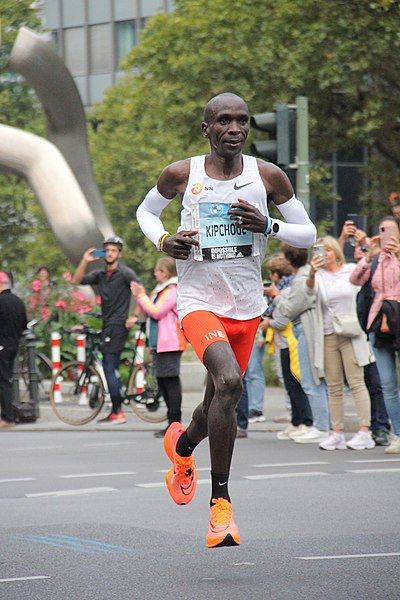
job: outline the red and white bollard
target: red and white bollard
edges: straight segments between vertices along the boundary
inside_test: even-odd
[[[52,368],[53,377],[60,368],[60,361],[61,357],[60,350],[60,346],[61,336],[59,332],[52,332],[51,337],[51,346]],[[62,401],[61,393],[60,388],[60,381],[55,381],[53,390],[54,394],[54,399],[55,403],[61,403]]]
[[[141,365],[144,361],[144,352],[145,336],[144,332],[140,331],[136,333],[137,345],[137,350],[135,358],[135,365]],[[143,369],[139,369],[137,373],[135,381],[136,393],[143,393],[145,389],[145,384],[144,373]]]
[[[79,362],[78,369],[79,374],[81,374],[83,370],[84,364],[86,357],[86,349],[85,345],[86,339],[86,335],[81,334],[77,336],[76,346],[77,350],[76,355]],[[79,405],[87,405],[88,401],[87,386],[83,385],[81,391],[79,399]]]

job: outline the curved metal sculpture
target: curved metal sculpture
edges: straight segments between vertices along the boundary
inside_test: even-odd
[[[3,168],[26,178],[40,202],[46,217],[58,241],[64,252],[74,265],[78,264],[84,251],[90,246],[100,244],[104,238],[104,234],[100,230],[96,223],[94,215],[68,164],[59,150],[50,142],[40,137],[15,128],[0,124],[0,163]]]
[[[111,234],[112,228],[93,174],[92,166],[88,148],[86,123],[84,109],[75,82],[66,66],[49,44],[45,43],[37,34],[23,26],[19,31],[10,56],[9,63],[12,69],[23,75],[26,80],[34,89],[38,96],[43,107],[46,123],[48,139],[54,143],[62,153],[70,166],[85,196],[95,215],[99,227],[106,237]]]
[[[6,125],[0,125],[0,167],[27,178],[40,202],[58,242],[74,265],[78,263],[84,251],[91,245],[100,245],[105,238],[112,236],[114,232],[95,181],[88,149],[85,115],[82,103],[73,78],[63,62],[52,49],[35,33],[27,28],[21,27],[12,50],[9,62],[12,69],[21,74],[35,90],[43,107],[49,141]]]

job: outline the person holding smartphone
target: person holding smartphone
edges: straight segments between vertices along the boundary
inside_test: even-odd
[[[381,337],[376,319],[384,299],[400,302],[400,232],[396,220],[391,216],[386,216],[379,222],[379,234],[371,238],[368,252],[360,259],[350,277],[350,282],[356,285],[362,285],[368,281],[370,277],[372,262],[377,260],[377,266],[370,281],[375,295],[368,315],[367,328],[369,338],[373,347],[381,380],[386,408],[391,421],[394,434],[391,439],[390,445],[385,448],[385,453],[392,454],[400,454],[400,398],[396,362],[400,357],[400,351],[395,349],[390,337]]]
[[[102,336],[103,365],[112,403],[112,412],[102,421],[117,424],[122,424],[126,422],[126,414],[122,411],[121,384],[119,373],[120,355],[124,347],[128,335],[128,331],[135,323],[138,318],[132,317],[128,318],[131,297],[130,282],[139,282],[139,278],[133,270],[121,263],[123,244],[121,237],[115,236],[106,239],[103,243],[104,257],[102,257],[98,249],[91,247],[84,254],[71,280],[72,285],[93,285],[98,286],[101,301],[103,325]],[[104,259],[106,268],[96,269],[86,273],[89,264],[100,259]]]

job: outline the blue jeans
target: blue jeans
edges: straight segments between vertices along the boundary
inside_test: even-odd
[[[260,348],[255,341],[251,354],[244,379],[246,383],[248,398],[248,404],[249,412],[256,411],[263,413],[264,404],[265,381],[263,363],[265,348],[265,343]]]
[[[237,426],[242,429],[247,430],[248,426],[248,414],[249,410],[248,403],[248,399],[247,386],[245,380],[243,382],[243,388],[242,393],[237,406]]]
[[[384,400],[383,391],[378,368],[376,362],[368,364],[364,368],[364,379],[367,387],[371,402],[371,430],[374,434],[383,431],[388,433],[390,430],[390,424]]]
[[[308,398],[313,417],[313,423],[315,427],[322,431],[328,431],[330,428],[330,417],[328,395],[327,385],[324,379],[316,386],[312,372],[307,343],[302,324],[293,325],[293,331],[298,343],[298,350],[301,378],[301,385]]]
[[[112,404],[112,412],[116,414],[121,411],[121,382],[119,374],[120,354],[114,353],[105,353],[103,356],[103,366]]]
[[[400,437],[400,398],[396,365],[396,353],[399,360],[400,358],[400,352],[393,350],[395,349],[378,348],[374,346],[375,336],[375,332],[369,332],[369,338],[372,344],[381,381],[383,393],[386,409],[390,419],[395,435]]]

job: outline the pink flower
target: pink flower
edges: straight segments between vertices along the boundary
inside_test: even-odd
[[[41,314],[41,315],[44,320],[48,319],[51,315],[50,311],[49,310],[45,305],[42,309]]]
[[[71,281],[72,279],[72,274],[69,272],[64,272],[62,275],[63,278],[67,281]]]
[[[67,305],[65,301],[66,300],[58,300],[55,304],[56,307],[58,308],[65,309]]]
[[[101,305],[101,296],[99,295],[97,295],[95,301],[95,302],[97,305]]]
[[[41,284],[40,280],[36,279],[32,282],[31,286],[33,291],[38,292],[41,290]]]

